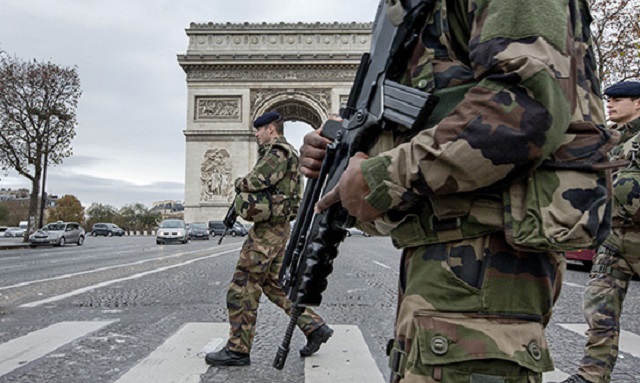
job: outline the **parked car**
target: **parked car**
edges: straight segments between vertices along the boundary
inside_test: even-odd
[[[591,267],[593,263],[593,259],[595,255],[595,250],[590,250],[589,249],[585,250],[569,251],[565,252],[565,256],[567,260],[572,260],[581,262],[585,267]]]
[[[183,244],[188,243],[189,239],[188,233],[186,227],[184,220],[180,219],[167,219],[162,221],[157,231],[156,240],[156,244],[162,244],[174,242],[179,242]]]
[[[67,222],[57,221],[59,222],[49,223],[29,236],[29,245],[32,247],[42,245],[47,245],[64,246],[68,243],[76,243],[79,247],[84,243],[85,235],[85,230],[79,223],[73,222]]]
[[[230,233],[226,233],[231,235],[234,236],[238,235],[243,237],[247,235],[248,235],[248,230],[245,225],[242,224],[238,222],[236,222]]]
[[[194,222],[189,225],[188,234],[190,239],[197,239],[210,240],[210,234],[206,223],[202,222]]]
[[[4,237],[23,237],[26,230],[27,229],[16,227],[9,227],[3,232]]]
[[[116,235],[117,236],[123,236],[125,233],[123,229],[112,223],[97,223],[92,226],[91,235],[95,237],[101,235],[109,237]]]
[[[217,235],[222,235],[226,228],[223,221],[209,221],[209,228],[210,234],[213,238]],[[240,236],[244,236],[248,235],[248,232],[244,225],[238,222],[236,222],[232,228],[227,231],[227,235],[231,235],[233,237]]]

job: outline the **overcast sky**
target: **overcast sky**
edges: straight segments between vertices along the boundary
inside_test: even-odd
[[[26,60],[50,61],[64,67],[77,66],[83,92],[77,110],[77,135],[72,144],[74,154],[61,165],[50,168],[47,180],[47,192],[59,196],[71,194],[79,198],[85,208],[94,202],[106,204],[119,208],[126,204],[139,202],[149,206],[156,200],[184,200],[186,104],[187,90],[184,72],[178,64],[176,55],[186,53],[188,41],[185,30],[191,23],[256,22],[371,22],[375,16],[378,0],[109,0],[0,0],[0,50]],[[0,188],[31,188],[26,179],[10,172],[0,172]],[[299,138],[287,134],[295,146],[299,145]]]

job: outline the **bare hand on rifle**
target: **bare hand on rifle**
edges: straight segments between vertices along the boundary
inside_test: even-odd
[[[331,143],[331,140],[325,137],[321,136],[322,128],[321,128],[305,135],[303,139],[303,144],[300,150],[300,170],[303,175],[311,179],[316,179],[318,178],[321,166],[326,154],[326,146]]]
[[[325,194],[318,202],[315,208],[316,212],[321,212],[336,203],[340,202],[350,215],[362,222],[368,222],[380,217],[382,213],[369,204],[364,197],[369,194],[370,190],[368,185],[361,170],[361,163],[369,158],[365,153],[358,152],[349,159],[349,163],[347,168],[342,175],[339,182],[335,188]]]

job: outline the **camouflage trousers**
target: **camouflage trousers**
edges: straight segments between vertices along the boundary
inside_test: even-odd
[[[587,341],[578,374],[588,381],[595,383],[607,383],[611,381],[611,377],[618,355],[618,351],[622,306],[633,274],[640,274],[640,232],[616,228],[601,247],[596,256],[584,296],[583,306],[585,319],[589,327],[587,334]]]
[[[290,316],[291,312],[291,303],[280,286],[278,278],[284,255],[285,246],[290,233],[290,226],[289,222],[281,223],[275,223],[264,222],[254,224],[250,230],[241,250],[234,274],[227,293],[227,306],[230,329],[227,347],[232,351],[244,353],[249,353],[254,340],[258,307],[262,293]],[[307,336],[325,322],[312,310],[307,307],[298,320],[297,325]]]
[[[530,383],[542,381],[542,372],[553,370],[553,366],[543,329],[550,319],[552,307],[559,295],[566,263],[562,255],[557,253],[529,253],[515,250],[507,244],[502,232],[482,237],[405,249],[402,258],[399,288],[399,303],[396,321],[395,338],[390,350],[391,383],[466,383],[473,382],[496,383]]]

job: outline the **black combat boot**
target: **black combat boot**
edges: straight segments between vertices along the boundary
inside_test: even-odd
[[[561,382],[558,383],[590,383],[590,382],[586,380],[579,375],[578,374],[574,374]],[[553,383],[555,382],[551,382],[549,383]]]
[[[324,324],[311,333],[311,334],[307,336],[307,342],[305,346],[300,350],[300,354],[302,357],[306,357],[310,356],[319,350],[321,344],[326,342],[332,336],[334,332],[328,325]]]
[[[229,350],[226,346],[220,350],[216,352],[207,353],[205,359],[206,363],[212,366],[244,366],[250,364],[250,359],[249,354],[240,353]]]

